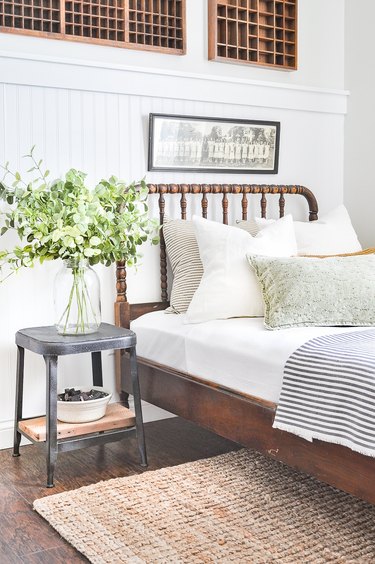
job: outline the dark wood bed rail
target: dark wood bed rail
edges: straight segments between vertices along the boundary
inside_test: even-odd
[[[228,224],[228,215],[229,205],[228,194],[242,195],[241,201],[242,219],[248,220],[248,195],[260,195],[260,210],[262,219],[266,217],[267,209],[267,195],[279,195],[279,216],[283,218],[285,211],[285,194],[300,195],[306,199],[309,211],[309,221],[318,219],[318,208],[317,201],[310,189],[300,185],[275,185],[253,184],[148,184],[149,194],[158,195],[158,201],[160,224],[163,224],[165,212],[165,195],[180,195],[180,214],[182,220],[187,218],[187,194],[201,195],[201,207],[202,217],[207,218],[209,202],[207,196],[209,194],[222,195],[221,201],[222,209],[222,220],[224,224]],[[115,307],[115,316],[117,325],[128,327],[131,321],[143,314],[152,311],[168,308],[168,295],[167,262],[166,250],[162,232],[160,236],[160,272],[161,302],[156,302],[130,305],[127,301],[126,269],[124,261],[117,262],[116,275],[116,285],[117,295]]]

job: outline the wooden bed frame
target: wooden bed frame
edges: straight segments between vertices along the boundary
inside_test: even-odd
[[[139,357],[138,365],[142,399],[193,422],[246,447],[252,448],[309,474],[320,480],[374,504],[375,502],[375,460],[338,445],[317,441],[309,442],[289,433],[271,428],[277,404],[222,387],[199,378],[147,360]],[[262,217],[266,217],[267,194],[278,194],[280,217],[284,215],[285,203],[285,194],[301,195],[307,200],[310,222],[317,219],[318,207],[315,197],[311,191],[303,186],[257,185],[151,184],[148,193],[158,195],[160,219],[162,224],[165,211],[165,196],[180,195],[181,218],[186,220],[187,194],[200,194],[202,217],[207,217],[209,194],[221,197],[223,223],[228,223],[228,194],[241,195],[242,219],[247,219],[248,195],[260,194],[260,209]],[[168,305],[167,284],[167,262],[165,245],[161,235],[160,255],[161,301],[152,303],[128,304],[126,294],[126,271],[124,263],[117,263],[117,299],[115,305],[116,324],[123,327],[129,327],[131,321],[148,312],[165,309]],[[126,402],[131,389],[126,354],[124,359],[117,357],[116,368],[117,380],[122,399]]]

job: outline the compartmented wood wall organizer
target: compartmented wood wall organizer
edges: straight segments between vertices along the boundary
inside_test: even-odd
[[[185,0],[0,0],[0,32],[16,33],[103,44],[120,47],[150,50],[175,54],[184,54],[186,42],[185,35]]]
[[[208,0],[209,12],[209,59],[222,61],[242,63],[293,70],[297,68],[297,0]]]

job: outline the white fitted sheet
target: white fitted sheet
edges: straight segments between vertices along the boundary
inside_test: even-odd
[[[241,318],[211,321],[198,324],[186,324],[184,315],[166,314],[160,311],[144,315],[132,322],[131,327],[137,334],[137,354],[142,357],[239,392],[277,403],[281,389],[284,365],[290,354],[307,340],[322,335],[355,331],[352,327],[341,328],[337,327],[312,327],[288,329],[277,331],[266,330],[263,325],[263,318]]]

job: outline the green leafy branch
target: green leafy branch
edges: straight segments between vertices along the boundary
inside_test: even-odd
[[[124,260],[128,266],[136,264],[139,257],[138,247],[149,239],[155,244],[158,240],[156,223],[148,217],[147,197],[148,191],[145,182],[126,184],[114,176],[106,180],[102,180],[91,191],[86,184],[86,173],[70,168],[64,178],[48,181],[49,171],[43,170],[42,161],[34,157],[34,146],[25,158],[30,159],[32,165],[27,173],[34,176],[26,183],[18,172],[13,172],[7,162],[3,167],[4,175],[0,183],[0,198],[5,204],[5,209],[2,213],[4,220],[0,233],[0,237],[11,229],[17,231],[19,238],[26,244],[16,246],[11,250],[0,251],[0,268],[8,265],[13,273],[23,267],[32,267],[36,261],[42,263],[46,260],[86,258],[91,265],[101,263],[108,266],[116,261]],[[10,177],[11,183],[6,182]]]

